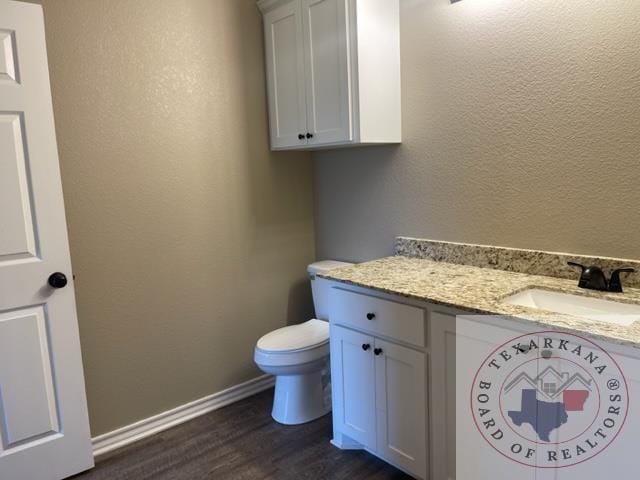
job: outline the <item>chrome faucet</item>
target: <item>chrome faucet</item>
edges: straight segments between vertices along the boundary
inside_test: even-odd
[[[621,273],[631,273],[635,272],[635,269],[629,267],[625,267],[614,270],[609,281],[608,281],[604,272],[600,267],[596,266],[585,267],[585,266],[575,262],[567,262],[571,266],[581,268],[581,273],[578,285],[581,288],[603,291],[622,293],[623,291],[620,276]]]

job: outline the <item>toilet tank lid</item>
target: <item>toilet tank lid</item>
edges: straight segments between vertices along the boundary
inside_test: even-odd
[[[334,269],[338,268],[351,266],[355,264],[351,263],[332,260],[325,260],[312,263],[308,267],[308,273],[314,275]]]

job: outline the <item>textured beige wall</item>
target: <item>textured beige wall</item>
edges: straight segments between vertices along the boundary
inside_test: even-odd
[[[394,236],[400,234],[446,240],[590,254],[640,258],[640,1],[554,0],[463,0],[452,5],[448,0],[401,0],[403,103],[403,144],[397,147],[365,148],[314,154],[316,174],[316,225],[318,257],[359,260],[390,254]]]
[[[77,292],[82,346],[93,435],[99,434],[257,376],[251,355],[257,337],[286,323],[302,321],[310,312],[310,295],[304,268],[314,257],[312,169],[307,153],[271,154],[268,149],[265,103],[261,18],[253,0],[44,0],[49,57],[59,146]]]

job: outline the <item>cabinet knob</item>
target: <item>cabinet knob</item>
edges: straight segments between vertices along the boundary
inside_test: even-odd
[[[368,313],[367,312],[366,317],[369,320],[373,320],[375,317],[376,316],[375,313]]]
[[[374,354],[377,356],[381,355],[383,352],[382,348],[375,348],[374,350]]]
[[[362,348],[364,351],[368,351],[371,347],[370,344],[364,344],[363,343]]]
[[[305,135],[303,134],[298,134],[298,139],[302,140],[305,139]]]
[[[307,139],[313,138],[314,135],[311,133],[307,133],[306,136]]]

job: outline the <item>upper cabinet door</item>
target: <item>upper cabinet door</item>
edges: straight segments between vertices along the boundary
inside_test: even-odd
[[[295,0],[267,13],[264,18],[266,53],[266,64],[269,102],[271,145],[273,149],[297,147],[306,145],[307,122],[306,116],[304,52],[300,3]]]
[[[307,124],[309,131],[309,145],[319,145],[349,142],[353,140],[351,108],[351,90],[349,70],[350,55],[348,36],[349,25],[348,18],[348,0],[302,0],[302,5],[306,76],[307,114]]]

